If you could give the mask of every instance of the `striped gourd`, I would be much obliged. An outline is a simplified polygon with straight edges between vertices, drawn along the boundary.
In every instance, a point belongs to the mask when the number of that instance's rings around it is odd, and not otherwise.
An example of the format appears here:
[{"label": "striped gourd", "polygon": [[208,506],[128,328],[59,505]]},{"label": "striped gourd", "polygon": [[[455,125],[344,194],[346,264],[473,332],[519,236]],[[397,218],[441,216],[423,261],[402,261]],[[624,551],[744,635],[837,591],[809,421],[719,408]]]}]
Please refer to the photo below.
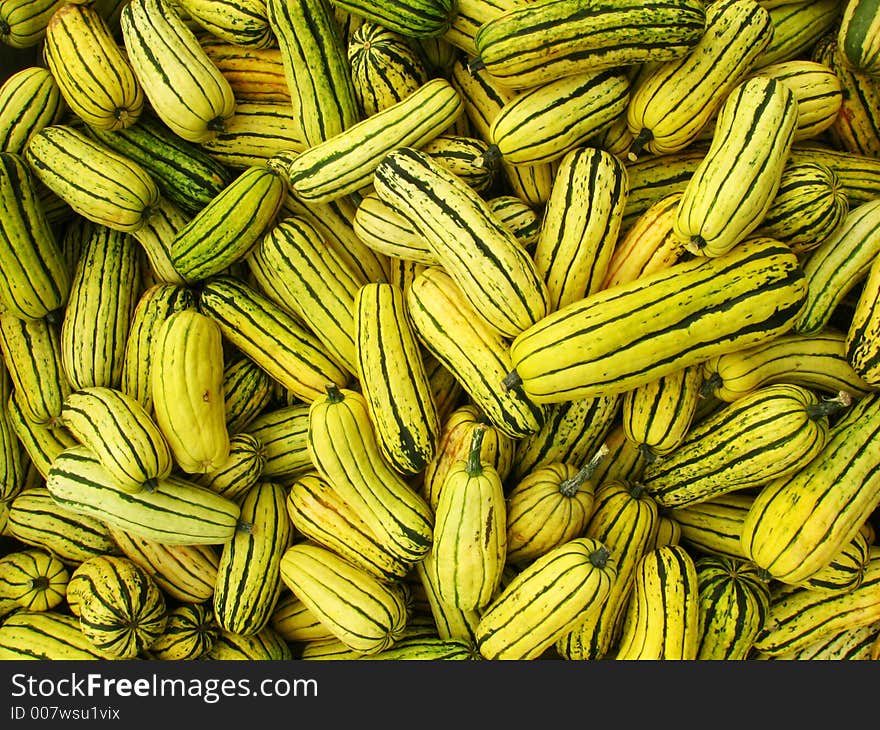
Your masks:
[{"label": "striped gourd", "polygon": [[262,445],[257,437],[249,433],[242,432],[229,435],[229,452],[227,458],[210,471],[192,476],[193,481],[227,498],[240,503],[245,494],[262,478],[266,459]]},{"label": "striped gourd", "polygon": [[811,58],[829,67],[838,79],[843,93],[840,108],[826,134],[827,139],[839,150],[866,155],[875,158],[880,150],[880,95],[875,78],[853,69],[847,64],[832,29],[818,39],[812,49]]},{"label": "striped gourd", "polygon": [[76,446],[68,448],[53,461],[45,486],[57,504],[67,510],[91,517],[128,532],[166,545],[204,545],[223,544],[232,538],[238,521],[239,506],[230,500],[173,474],[157,481],[155,489],[132,493],[123,492],[97,460],[85,447]]},{"label": "striped gourd", "polygon": [[756,230],[756,235],[765,235],[787,243],[797,255],[801,256],[819,246],[839,229],[849,212],[849,201],[834,170],[828,166],[817,163],[793,164],[789,162],[783,170],[779,188],[761,223]]},{"label": "striped gourd", "polygon": [[755,0],[724,0],[707,5],[705,31],[691,50],[680,57],[647,69],[634,80],[626,113],[627,126],[635,138],[628,151],[631,160],[643,150],[656,155],[675,153],[686,149],[707,125],[715,112],[733,88],[744,80],[755,59],[768,44],[773,34],[770,13]]},{"label": "striped gourd", "polygon": [[442,422],[434,455],[426,465],[421,479],[420,490],[432,509],[436,510],[442,485],[453,463],[458,460],[467,458],[473,435],[475,429],[482,427],[484,432],[481,444],[481,459],[491,464],[504,481],[509,475],[515,447],[515,440],[491,424],[486,416],[477,406],[466,402],[454,408]]},{"label": "striped gourd", "polygon": [[856,534],[880,501],[877,452],[870,447],[880,428],[880,398],[874,393],[856,402],[832,428],[827,443],[816,459],[792,475],[771,481],[761,488],[747,514],[741,537],[742,548],[749,558],[779,581],[796,584],[808,579],[828,564]]},{"label": "striped gourd", "polygon": [[851,364],[856,373],[874,388],[880,386],[880,266],[877,262],[879,257],[875,257],[867,273],[853,309],[845,340],[847,361]]},{"label": "striped gourd", "polygon": [[355,95],[363,118],[368,117],[400,101],[428,81],[429,71],[426,63],[417,51],[412,39],[403,36],[375,22],[363,21],[351,34],[347,43],[347,55]]},{"label": "striped gourd", "polygon": [[848,293],[865,279],[872,263],[880,249],[880,199],[863,203],[851,209],[836,232],[810,253],[803,266],[807,286],[806,299],[794,327],[795,333],[812,334],[820,331],[828,325],[834,311]]},{"label": "striped gourd", "polygon": [[164,661],[182,661],[199,659],[211,649],[218,630],[213,618],[211,607],[207,603],[178,605],[168,610],[165,631],[150,645],[149,656]]},{"label": "striped gourd", "polygon": [[89,220],[121,232],[132,232],[143,226],[151,211],[159,202],[160,192],[151,175],[138,163],[89,137],[85,132],[64,124],[45,126],[31,138],[24,157],[37,178],[77,213]]},{"label": "striped gourd", "polygon": [[132,659],[148,648],[163,633],[167,619],[167,610],[164,595],[147,573],[127,558],[116,556],[101,556],[82,562],[71,574],[67,589],[68,602],[79,619],[81,629],[86,638],[100,650],[115,659]]},{"label": "striped gourd", "polygon": [[433,556],[433,552],[429,552],[422,561],[416,564],[414,570],[428,605],[428,612],[432,619],[436,633],[440,638],[458,640],[473,643],[475,635],[475,631],[480,615],[479,611],[461,609],[452,604],[440,599],[437,587],[436,566]]},{"label": "striped gourd", "polygon": [[641,481],[660,505],[667,508],[684,506],[732,491],[760,487],[775,479],[792,475],[800,471],[820,454],[828,441],[831,419],[849,406],[851,399],[846,395],[833,399],[820,399],[814,392],[798,385],[779,383],[763,387],[729,404],[693,426],[672,452],[646,466]]},{"label": "striped gourd", "polygon": [[511,438],[519,438],[539,430],[544,418],[543,409],[517,388],[502,389],[501,383],[510,367],[507,341],[478,317],[475,307],[466,299],[449,274],[441,267],[429,267],[420,272],[406,291],[407,310],[416,335],[429,351],[452,372],[472,401],[485,415],[491,424]]},{"label": "striped gourd", "polygon": [[297,126],[292,105],[289,101],[237,100],[235,113],[227,121],[223,130],[212,139],[200,145],[202,151],[226,168],[243,169],[248,167],[267,164],[273,157],[284,152],[302,153],[307,147]]},{"label": "striped gourd", "polygon": [[450,25],[456,13],[456,4],[450,0],[369,0],[334,0],[333,4],[338,9],[386,27],[404,36],[418,39],[442,36]]},{"label": "striped gourd", "polygon": [[22,157],[15,153],[0,151],[0,301],[9,314],[25,319],[38,319],[64,306],[69,294],[71,277],[53,228],[47,218],[37,190],[37,181]]},{"label": "striped gourd", "polygon": [[353,223],[353,229],[360,239],[372,249],[393,259],[398,259],[424,265],[435,265],[439,262],[428,244],[408,219],[372,190],[359,199]]},{"label": "striped gourd", "polygon": [[223,385],[224,359],[221,329],[214,320],[194,309],[185,309],[168,316],[157,329],[152,345],[151,386],[155,421],[168,444],[177,466],[189,474],[209,472],[224,462],[229,455],[229,435],[226,425]]},{"label": "striped gourd", "polygon": [[0,626],[0,660],[74,660],[78,661],[95,660],[106,660],[111,658],[92,644],[82,632],[77,618],[59,610],[42,612],[20,611],[5,619]]},{"label": "striped gourd", "polygon": [[569,463],[561,462],[550,463],[534,468],[504,491],[507,504],[506,519],[506,562],[515,565],[525,565],[556,547],[583,534],[594,510],[596,484],[590,479],[599,461],[606,455],[606,450],[600,449],[591,461],[579,468]]},{"label": "striped gourd", "polygon": [[392,646],[402,633],[407,623],[407,614],[402,592],[395,583],[383,583],[362,569],[353,565],[329,550],[309,543],[298,543],[288,548],[283,555],[280,566],[281,579],[337,638],[350,649],[365,654],[375,653]]},{"label": "striped gourd", "polygon": [[0,351],[11,382],[14,394],[24,416],[36,423],[52,426],[60,425],[59,420],[64,400],[71,391],[71,387],[62,364],[60,326],[46,318],[34,320],[24,320],[0,310]]},{"label": "striped gourd", "polygon": [[266,9],[270,28],[280,49],[285,75],[300,129],[307,146],[311,147],[343,132],[359,120],[360,116],[345,45],[335,21],[333,5],[327,0],[266,0]]},{"label": "striped gourd", "polygon": [[763,629],[756,637],[753,646],[756,651],[772,656],[802,649],[842,629],[851,629],[876,624],[880,615],[880,546],[872,546],[862,585],[849,591],[831,593],[807,588],[782,586],[771,595],[768,618]]},{"label": "striped gourd", "polygon": [[253,360],[284,388],[307,403],[324,392],[327,383],[335,383],[342,387],[348,383],[351,376],[329,353],[317,337],[297,321],[295,317],[250,286],[233,277],[223,275],[213,277],[203,284],[199,298],[199,310],[214,320],[219,326],[225,339]]},{"label": "striped gourd", "polygon": [[616,285],[630,282],[638,278],[666,268],[676,263],[686,255],[684,244],[673,232],[673,223],[682,192],[678,191],[660,196],[632,221],[624,234],[619,235],[611,253],[604,278],[599,288],[606,289]]},{"label": "striped gourd", "polygon": [[677,193],[682,193],[693,174],[704,157],[706,152],[705,146],[697,145],[675,153],[645,156],[635,161],[628,161],[627,166],[629,193],[625,204],[620,234],[626,234],[638,218],[662,198]]},{"label": "striped gourd", "polygon": [[476,628],[475,638],[480,654],[489,660],[521,660],[537,658],[554,645],[556,640],[593,611],[598,611],[607,599],[616,576],[616,559],[602,543],[590,537],[579,537],[566,542],[535,560],[514,576],[482,613]]},{"label": "striped gourd", "polygon": [[463,389],[453,373],[439,360],[423,346],[421,352],[426,374],[428,378],[439,419],[442,424],[462,402]]},{"label": "striped gourd", "polygon": [[159,478],[168,477],[174,465],[171,451],[162,433],[150,414],[138,400],[117,389],[104,386],[94,386],[75,390],[65,400],[61,415],[61,422],[79,442],[89,448],[125,491],[137,491],[148,488]]},{"label": "striped gourd", "polygon": [[630,81],[620,69],[613,67],[599,70],[590,70],[548,81],[524,90],[507,101],[491,123],[489,130],[490,149],[487,158],[497,156],[515,166],[527,166],[558,161],[566,154],[577,147],[585,145],[592,137],[599,134],[626,111],[630,96]]},{"label": "striped gourd", "polygon": [[657,531],[652,542],[649,549],[654,549],[666,545],[679,545],[681,542],[681,528],[676,520],[664,510],[659,515]]},{"label": "striped gourd", "polygon": [[143,91],[124,50],[120,48],[108,23],[97,10],[89,5],[68,3],[60,7],[52,16],[47,26],[44,48],[44,56],[47,66],[52,73],[69,110],[91,127],[109,131],[122,129],[135,123],[142,112],[145,100]]},{"label": "striped gourd", "polygon": [[872,77],[880,76],[880,49],[878,45],[877,36],[880,31],[880,8],[876,3],[865,0],[846,0],[842,5],[842,13],[836,33],[836,41],[845,62],[854,70]]},{"label": "striped gourd", "polygon": [[[12,393],[12,386],[6,366],[0,361],[0,502],[6,503],[12,500],[25,486],[26,471],[30,466],[31,459],[27,447],[19,438],[16,423],[19,414],[13,412],[15,406],[10,404]],[[4,529],[0,524],[0,535]]]},{"label": "striped gourd", "polygon": [[70,576],[70,572],[63,562],[57,557],[43,549],[37,548],[29,548],[7,552],[0,560],[0,596],[14,600],[25,609],[33,611],[47,611],[58,607],[65,599],[66,589]]},{"label": "striped gourd", "polygon": [[593,147],[577,147],[560,159],[552,190],[544,211],[543,220],[533,254],[536,269],[548,287],[550,312],[599,290],[607,271],[618,236],[628,185],[626,169],[621,159],[603,150]]},{"label": "striped gourd", "polygon": [[260,481],[248,490],[241,501],[239,525],[232,539],[223,545],[219,563],[213,601],[214,616],[219,628],[236,633],[250,635],[257,633],[268,624],[282,585],[279,570],[280,561],[292,538],[292,527],[286,511],[286,491],[281,485],[266,481]]},{"label": "striped gourd", "polygon": [[770,655],[759,652],[753,652],[752,659],[781,661],[800,660],[836,661],[845,660],[877,660],[877,648],[880,631],[875,623],[855,628],[846,628],[825,634],[815,642],[794,651]]},{"label": "striped gourd", "polygon": [[[171,245],[178,232],[184,228],[191,218],[190,214],[186,212],[168,198],[161,195],[159,201],[151,211],[145,223],[136,231],[131,232],[131,236],[140,246],[144,255],[143,270],[145,287],[156,283],[167,283],[183,285],[185,280],[174,267],[171,256]],[[76,237],[75,226],[71,225],[65,230],[73,232]]]},{"label": "striped gourd", "polygon": [[481,194],[487,194],[492,188],[497,178],[497,167],[487,163],[485,155],[489,147],[488,143],[480,138],[448,131],[439,135],[419,146],[420,150],[461,178],[473,189]]},{"label": "striped gourd", "polygon": [[226,119],[234,113],[235,99],[229,83],[203,50],[196,36],[178,12],[174,4],[165,0],[134,0],[123,7],[120,18],[121,32],[128,57],[151,108],[174,133],[186,141],[199,143],[208,140],[223,128]]},{"label": "striped gourd", "polygon": [[753,70],[769,65],[804,57],[817,43],[822,37],[833,31],[840,19],[842,7],[841,0],[796,0],[798,1],[775,6],[768,9],[773,27],[772,40],[753,62]]},{"label": "striped gourd", "polygon": [[684,547],[706,554],[737,559],[748,559],[741,545],[741,536],[746,515],[754,500],[754,494],[748,490],[722,494],[704,501],[669,510],[669,514],[680,526],[682,535],[681,540]]},{"label": "striped gourd", "polygon": [[513,339],[509,353],[513,369],[505,380],[508,388],[517,384],[537,404],[625,391],[714,356],[768,341],[791,329],[804,301],[806,285],[798,260],[788,247],[772,239],[756,237],[743,242],[721,257],[701,257],[678,263],[652,275],[589,296],[552,313]]},{"label": "striped gourd", "polygon": [[514,235],[492,214],[484,200],[464,182],[425,154],[415,149],[403,147],[389,153],[376,168],[374,186],[378,195],[406,217],[429,244],[440,264],[452,278],[473,307],[477,317],[503,337],[512,337],[544,316],[548,306],[547,288],[539,276],[533,261]]},{"label": "striped gourd", "polygon": [[188,141],[175,135],[168,126],[154,115],[148,112],[141,115],[137,122],[123,129],[110,132],[98,129],[85,130],[101,143],[141,165],[154,180],[161,194],[187,214],[195,214],[213,200],[232,180],[231,172],[207,153],[204,147]]},{"label": "striped gourd", "polygon": [[[450,72],[450,82],[460,95],[464,109],[464,116],[468,121],[474,135],[487,142],[491,142],[490,128],[493,122],[507,102],[515,98],[516,92],[500,85],[483,69],[472,69],[464,58],[457,58]],[[512,193],[531,205],[541,206],[549,199],[555,172],[555,162],[524,166],[511,164],[502,157],[500,161],[499,177],[509,185]]]},{"label": "striped gourd", "polygon": [[152,345],[161,324],[170,316],[176,312],[195,308],[195,296],[192,290],[182,285],[168,282],[153,284],[141,293],[131,315],[128,333],[125,344],[120,382],[120,390],[139,401],[149,413],[153,413],[153,401],[151,381],[151,374],[153,358]]},{"label": "striped gourd", "polygon": [[268,19],[265,0],[176,0],[179,7],[196,23],[204,29],[214,38],[246,48],[262,48],[273,47],[275,43]]},{"label": "striped gourd", "polygon": [[224,392],[227,429],[231,435],[244,431],[257,416],[268,408],[274,397],[274,387],[270,377],[251,360],[245,357],[230,359],[224,367]]},{"label": "striped gourd", "polygon": [[268,166],[256,165],[246,169],[224,188],[179,231],[171,242],[170,251],[171,261],[175,269],[187,283],[192,284],[223,272],[230,266],[246,258],[275,220],[286,192],[285,183],[281,175]]},{"label": "striped gourd", "polygon": [[747,660],[756,636],[764,628],[770,609],[770,591],[767,582],[756,567],[747,561],[712,555],[698,557],[695,562],[698,585],[700,622],[699,641],[696,659],[705,660]]},{"label": "striped gourd", "polygon": [[841,592],[853,590],[862,583],[867,565],[870,559],[870,538],[865,529],[860,529],[855,535],[824,568],[809,577],[799,586],[814,590],[834,592]]},{"label": "striped gourd", "polygon": [[502,84],[514,89],[527,89],[555,79],[585,71],[647,63],[661,63],[687,54],[703,35],[707,11],[698,0],[679,0],[675,2],[640,2],[636,0],[606,0],[585,5],[579,0],[539,0],[508,9],[482,24],[474,36],[477,63],[484,67]]},{"label": "striped gourd", "polygon": [[797,116],[797,106],[793,93],[777,79],[755,76],[734,87],[721,105],[709,149],[683,191],[674,222],[674,231],[694,253],[712,257],[723,255],[757,228],[777,193],[793,138]]},{"label": "striped gourd", "polygon": [[246,636],[223,630],[219,630],[210,649],[200,659],[211,661],[290,661],[293,657],[291,648],[275,630],[268,626],[252,636]]},{"label": "striped gourd", "polygon": [[600,542],[616,557],[616,574],[605,602],[599,610],[591,613],[557,640],[556,647],[561,656],[571,660],[608,659],[620,635],[635,579],[636,571],[642,557],[651,549],[658,527],[659,517],[657,504],[638,483],[623,479],[609,479],[597,485],[592,514],[582,534]]},{"label": "striped gourd", "polygon": [[292,192],[303,201],[320,203],[333,201],[367,187],[372,183],[376,169],[387,154],[401,147],[418,146],[445,132],[463,111],[461,97],[448,80],[431,79],[400,101],[356,123],[334,136],[312,145],[305,152],[295,155],[285,166]]},{"label": "striped gourd", "polygon": [[48,23],[55,11],[67,2],[65,0],[9,0],[0,5],[0,42],[15,49],[22,49],[35,47],[44,39]]},{"label": "striped gourd", "polygon": [[816,145],[806,142],[793,147],[790,153],[790,160],[797,163],[809,161],[824,164],[834,169],[852,208],[871,200],[877,195],[879,165],[877,158],[834,148]]},{"label": "striped gourd", "polygon": [[317,618],[300,599],[285,589],[277,602],[271,617],[270,622],[271,627],[289,643],[305,643],[313,641],[335,638],[331,632],[323,626]]},{"label": "striped gourd", "polygon": [[542,223],[544,211],[534,208],[521,198],[515,195],[507,194],[501,194],[490,197],[487,201],[493,214],[497,216],[507,228],[511,230],[525,248],[533,255]]},{"label": "striped gourd", "polygon": [[504,488],[500,477],[490,463],[482,460],[480,451],[485,428],[479,425],[474,431],[467,458],[454,462],[444,480],[435,512],[432,551],[435,565],[436,587],[439,600],[466,611],[481,611],[489,604],[499,587],[507,555],[507,524]]},{"label": "striped gourd", "polygon": [[122,554],[145,571],[168,597],[176,602],[186,604],[199,604],[209,601],[213,595],[219,563],[219,555],[212,545],[181,545],[161,543],[108,524],[109,532]]},{"label": "striped gourd", "polygon": [[678,448],[689,432],[697,407],[703,377],[702,368],[698,365],[692,365],[625,392],[621,399],[621,421],[626,437],[646,453],[647,461],[653,461],[658,457],[664,457]]},{"label": "striped gourd", "polygon": [[60,330],[60,345],[62,365],[72,387],[76,389],[95,386],[118,388],[121,384],[121,377],[131,319],[141,292],[140,265],[137,241],[122,231],[82,219],[84,247],[72,276],[71,287]]},{"label": "striped gourd", "polygon": [[829,31],[819,39],[813,47],[811,58],[829,67],[837,77],[844,95],[838,111],[825,136],[838,150],[875,157],[880,149],[880,95],[875,78],[855,70],[847,64],[833,31]]},{"label": "striped gourd", "polygon": [[452,19],[449,27],[439,39],[458,51],[462,51],[470,58],[475,57],[477,53],[474,39],[477,31],[481,25],[499,15],[516,4],[514,0],[457,0],[457,10]]},{"label": "striped gourd", "polygon": [[381,454],[364,395],[357,391],[328,386],[326,392],[311,403],[309,413],[308,448],[311,459],[318,472],[377,536],[386,549],[401,560],[413,564],[423,557],[432,545],[434,516],[428,504],[389,464]]},{"label": "striped gourd", "polygon": [[284,216],[268,229],[256,246],[252,259],[257,259],[277,283],[276,294],[289,310],[296,314],[321,343],[327,352],[353,375],[357,373],[357,351],[355,331],[355,297],[361,285],[361,279],[327,243],[319,230],[304,218],[294,215]]},{"label": "striped gourd", "polygon": [[365,396],[379,446],[383,455],[396,470],[404,474],[415,474],[422,471],[434,456],[440,429],[439,419],[416,336],[408,317],[404,293],[399,286],[383,282],[370,282],[359,289],[354,298],[354,338],[357,361],[357,374]]},{"label": "striped gourd", "polygon": [[[793,141],[799,142],[817,137],[834,125],[844,100],[843,85],[841,78],[829,64],[809,59],[795,59],[765,66],[755,71],[754,75],[771,77],[780,81],[790,89],[794,95],[798,106],[798,118]],[[815,47],[813,53],[817,53]]]},{"label": "striped gourd", "polygon": [[386,548],[378,536],[327,481],[314,472],[309,472],[294,480],[287,493],[286,509],[290,520],[297,533],[318,544],[331,550],[349,562],[363,569],[383,581],[402,580],[412,566],[410,562],[402,560]]},{"label": "striped gourd", "polygon": [[44,127],[59,122],[66,111],[65,105],[57,83],[49,70],[41,65],[31,65],[18,70],[8,75],[0,86],[0,151],[23,155],[32,136]]},{"label": "striped gourd", "polygon": [[309,404],[300,402],[295,402],[289,405],[271,406],[254,417],[245,432],[259,440],[263,451],[265,461],[262,472],[264,476],[281,479],[288,477],[295,478],[312,469],[307,443]]},{"label": "striped gourd", "polygon": [[628,605],[619,642],[613,655],[615,660],[695,660],[698,652],[700,624],[698,580],[694,559],[682,546],[663,546],[646,553],[640,560],[636,568],[630,601]]},{"label": "striped gourd", "polygon": [[853,370],[846,356],[845,334],[827,326],[812,334],[789,332],[768,342],[710,358],[703,363],[704,379],[702,390],[704,395],[711,395],[726,402],[732,402],[763,386],[779,383],[796,384],[828,394],[847,393],[856,400],[874,389]]},{"label": "striped gourd", "polygon": [[275,102],[291,105],[291,95],[287,83],[280,49],[276,46],[267,48],[250,48],[223,41],[209,34],[199,34],[199,41],[202,48],[213,64],[218,68],[233,90],[237,108],[238,104],[252,101]]},{"label": "striped gourd", "polygon": [[444,639],[437,637],[417,637],[412,639],[403,639],[397,642],[391,647],[375,654],[360,656],[360,660],[429,661],[455,660],[466,661],[481,659],[472,644],[458,639]]},{"label": "striped gourd", "polygon": [[45,549],[68,565],[74,565],[97,555],[118,553],[118,549],[106,525],[100,519],[76,513],[56,503],[46,487],[41,486],[23,490],[9,504],[8,520],[5,533],[26,545]]}]

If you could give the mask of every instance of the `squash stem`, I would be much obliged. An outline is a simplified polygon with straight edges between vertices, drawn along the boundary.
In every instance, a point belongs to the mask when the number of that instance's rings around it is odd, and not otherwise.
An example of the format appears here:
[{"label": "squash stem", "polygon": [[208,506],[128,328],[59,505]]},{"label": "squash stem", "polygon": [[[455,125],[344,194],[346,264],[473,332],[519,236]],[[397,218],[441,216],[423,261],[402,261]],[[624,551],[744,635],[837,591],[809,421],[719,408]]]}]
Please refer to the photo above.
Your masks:
[{"label": "squash stem", "polygon": [[807,414],[810,419],[815,421],[825,417],[833,415],[847,408],[851,405],[852,401],[850,394],[844,391],[840,391],[836,397],[822,400],[818,403],[807,405],[806,410]]},{"label": "squash stem", "polygon": [[576,474],[569,478],[562,481],[559,486],[559,490],[562,495],[570,498],[574,497],[586,481],[590,478],[609,451],[607,445],[603,444],[591,460],[580,469]]},{"label": "squash stem", "polygon": [[466,462],[466,471],[469,477],[475,477],[481,475],[483,470],[481,455],[481,449],[484,436],[487,427],[483,424],[479,424],[474,427],[471,443]]}]

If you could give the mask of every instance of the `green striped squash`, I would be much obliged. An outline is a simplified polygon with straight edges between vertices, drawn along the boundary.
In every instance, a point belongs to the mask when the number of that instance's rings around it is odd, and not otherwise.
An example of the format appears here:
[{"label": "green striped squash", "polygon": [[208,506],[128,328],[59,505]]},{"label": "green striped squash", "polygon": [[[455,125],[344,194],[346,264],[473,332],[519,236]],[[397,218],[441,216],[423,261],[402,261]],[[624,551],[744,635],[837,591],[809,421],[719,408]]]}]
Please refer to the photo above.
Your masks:
[{"label": "green striped squash", "polygon": [[141,293],[140,261],[137,243],[132,237],[119,230],[83,219],[79,222],[83,227],[84,247],[72,276],[71,287],[60,329],[60,353],[65,375],[74,389],[97,386],[119,389],[127,341],[133,313]]},{"label": "green striped squash", "polygon": [[245,432],[256,438],[260,442],[265,460],[262,473],[265,477],[278,479],[295,478],[311,470],[313,466],[308,453],[307,441],[309,404],[297,403],[270,407],[255,416]]},{"label": "green striped squash", "polygon": [[700,632],[697,659],[706,660],[744,660],[748,658],[756,637],[766,624],[770,609],[770,592],[767,580],[756,566],[747,561],[721,556],[700,556],[695,562],[699,590]]},{"label": "green striped squash", "polygon": [[23,490],[9,504],[6,534],[27,545],[45,549],[57,557],[68,566],[74,566],[91,558],[108,554],[118,554],[119,550],[107,526],[101,518],[73,511],[56,502],[45,485]]},{"label": "green striped squash", "polygon": [[874,77],[880,75],[880,47],[876,38],[880,32],[880,7],[875,3],[864,0],[846,0],[842,5],[843,9],[837,32],[837,43],[844,60],[853,70]]},{"label": "green striped squash", "polygon": [[223,630],[218,632],[210,649],[201,656],[201,660],[218,661],[287,661],[293,658],[292,651],[290,647],[277,632],[268,625],[256,634],[247,636]]},{"label": "green striped squash", "polygon": [[504,381],[508,389],[517,386],[536,403],[549,403],[628,390],[716,355],[768,341],[792,328],[804,302],[806,283],[797,258],[787,246],[771,239],[757,237],[743,242],[721,257],[697,257],[628,283],[598,292],[549,314],[514,338],[509,349],[512,371]]},{"label": "green striped squash", "polygon": [[59,122],[65,112],[65,107],[58,85],[50,71],[43,66],[31,65],[9,74],[0,86],[0,151],[23,155],[32,136],[44,127]]},{"label": "green striped squash", "polygon": [[352,31],[347,44],[347,55],[355,95],[363,118],[368,117],[400,101],[425,83],[429,77],[429,69],[411,40],[384,26],[370,21],[363,21]]},{"label": "green striped squash", "polygon": [[140,536],[165,544],[197,545],[202,544],[223,544],[233,537],[237,524],[240,510],[236,503],[209,490],[175,475],[158,480],[155,489],[142,491],[135,494],[123,492],[94,456],[84,446],[76,446],[66,450],[54,460],[45,484],[55,502],[65,509],[88,516]]},{"label": "green striped squash", "polygon": [[132,659],[148,649],[164,631],[167,619],[167,610],[164,595],[148,574],[127,558],[116,556],[101,556],[84,561],[71,574],[67,589],[68,603],[79,620],[81,629],[86,638],[102,652],[116,659]]},{"label": "green striped squash", "polygon": [[222,548],[213,598],[214,617],[219,628],[239,634],[254,635],[268,624],[282,585],[279,570],[280,561],[292,538],[292,530],[286,509],[286,490],[278,484],[262,481],[249,488],[241,501],[241,511],[235,535]]},{"label": "green striped squash", "polygon": [[66,303],[71,284],[71,274],[65,263],[55,232],[48,220],[37,191],[37,181],[22,157],[14,153],[0,152],[0,264],[0,301],[8,313],[24,319],[38,319],[63,307]]},{"label": "green striped squash", "polygon": [[198,659],[211,650],[218,631],[210,605],[206,603],[195,603],[176,606],[168,610],[165,630],[149,647],[149,656],[164,661],[185,661]]},{"label": "green striped squash", "polygon": [[5,619],[0,626],[0,660],[74,660],[78,661],[93,660],[107,660],[113,658],[92,644],[81,630],[77,618],[61,611],[52,610],[40,612],[28,611],[19,611]]},{"label": "green striped squash", "polygon": [[232,181],[230,171],[199,146],[176,135],[156,116],[147,112],[140,117],[137,122],[123,129],[112,132],[91,128],[85,130],[103,144],[143,166],[154,180],[162,195],[190,214],[195,214],[204,207]]},{"label": "green striped squash", "polygon": [[0,559],[0,596],[13,599],[25,609],[32,611],[45,611],[57,608],[65,599],[70,573],[67,567],[56,555],[39,548],[30,548],[8,552]]},{"label": "green striped squash", "polygon": [[404,36],[420,39],[442,36],[450,25],[456,13],[456,4],[450,0],[368,0],[334,0],[334,4],[337,8],[390,29]]},{"label": "green striped squash", "polygon": [[213,595],[218,570],[219,556],[212,545],[178,545],[161,543],[109,524],[109,532],[122,554],[136,564],[150,576],[168,598],[178,603],[199,604],[209,601]]}]

